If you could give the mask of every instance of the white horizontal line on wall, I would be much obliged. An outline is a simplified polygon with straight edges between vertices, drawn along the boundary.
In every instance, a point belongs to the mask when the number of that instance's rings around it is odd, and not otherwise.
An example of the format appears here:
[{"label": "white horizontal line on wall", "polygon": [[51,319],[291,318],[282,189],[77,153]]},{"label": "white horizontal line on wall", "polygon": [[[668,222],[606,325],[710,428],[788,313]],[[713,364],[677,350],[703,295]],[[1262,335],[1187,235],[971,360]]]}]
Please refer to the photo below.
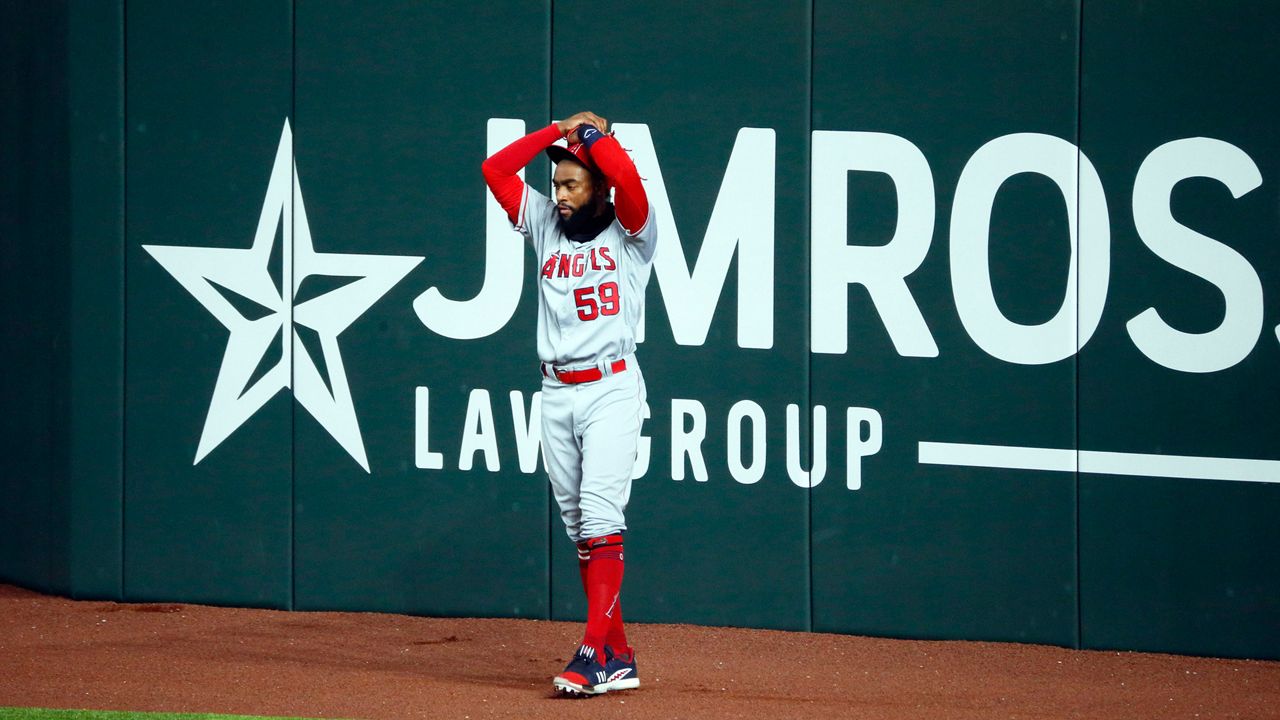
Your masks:
[{"label": "white horizontal line on wall", "polygon": [[1083,450],[920,441],[918,445],[919,464],[1035,470],[1152,477],[1198,479],[1249,482],[1280,483],[1280,461],[1270,460],[1093,451]]}]

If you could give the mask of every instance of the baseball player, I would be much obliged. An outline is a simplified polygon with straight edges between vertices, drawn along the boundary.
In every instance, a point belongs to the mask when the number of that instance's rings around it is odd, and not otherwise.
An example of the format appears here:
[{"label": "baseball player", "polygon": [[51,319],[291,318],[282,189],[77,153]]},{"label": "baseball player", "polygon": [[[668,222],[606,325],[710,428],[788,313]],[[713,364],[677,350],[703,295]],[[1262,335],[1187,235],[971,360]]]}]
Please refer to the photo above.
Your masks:
[{"label": "baseball player", "polygon": [[[584,111],[525,136],[488,158],[481,167],[487,184],[517,230],[530,242],[537,256],[538,315],[537,344],[542,376],[542,445],[550,483],[570,539],[577,544],[580,574],[589,609],[583,638],[569,665],[552,681],[558,693],[591,695],[639,686],[635,656],[624,631],[620,600],[623,566],[624,512],[628,501],[646,393],[644,380],[635,358],[635,329],[641,314],[655,249],[656,225],[642,182],[629,156],[609,132],[606,119]],[[522,182],[516,174],[544,149],[555,164],[553,201]],[[567,147],[554,144],[565,138]]]}]

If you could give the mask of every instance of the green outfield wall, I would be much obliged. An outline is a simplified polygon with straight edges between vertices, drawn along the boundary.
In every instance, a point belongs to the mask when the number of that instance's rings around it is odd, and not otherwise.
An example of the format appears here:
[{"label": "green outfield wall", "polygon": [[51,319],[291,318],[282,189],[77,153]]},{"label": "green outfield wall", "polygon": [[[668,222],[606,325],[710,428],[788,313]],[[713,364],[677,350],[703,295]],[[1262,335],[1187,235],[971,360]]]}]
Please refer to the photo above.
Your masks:
[{"label": "green outfield wall", "polygon": [[[575,620],[585,613],[572,552],[552,508],[539,454],[533,258],[484,189],[479,162],[508,141],[583,108],[609,117],[644,177],[661,233],[639,352],[650,405],[628,517],[627,618],[919,638],[973,639],[1280,659],[1280,125],[1273,87],[1280,72],[1280,7],[1264,2],[1004,2],[586,3],[100,2],[6,3],[1,141],[4,452],[0,490],[0,580],[81,598]],[[551,168],[539,158],[525,179],[545,189]]]}]

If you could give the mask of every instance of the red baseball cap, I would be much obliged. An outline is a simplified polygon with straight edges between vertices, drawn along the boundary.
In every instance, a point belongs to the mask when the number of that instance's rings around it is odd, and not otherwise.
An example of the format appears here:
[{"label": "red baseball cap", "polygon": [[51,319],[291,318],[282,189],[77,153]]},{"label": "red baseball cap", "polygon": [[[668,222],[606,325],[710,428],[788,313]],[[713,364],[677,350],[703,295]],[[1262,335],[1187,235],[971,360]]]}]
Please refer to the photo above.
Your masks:
[{"label": "red baseball cap", "polygon": [[582,165],[591,172],[598,173],[599,169],[592,160],[586,146],[582,143],[573,143],[566,147],[558,145],[552,145],[546,148],[546,154],[556,164],[564,160],[572,160]]}]

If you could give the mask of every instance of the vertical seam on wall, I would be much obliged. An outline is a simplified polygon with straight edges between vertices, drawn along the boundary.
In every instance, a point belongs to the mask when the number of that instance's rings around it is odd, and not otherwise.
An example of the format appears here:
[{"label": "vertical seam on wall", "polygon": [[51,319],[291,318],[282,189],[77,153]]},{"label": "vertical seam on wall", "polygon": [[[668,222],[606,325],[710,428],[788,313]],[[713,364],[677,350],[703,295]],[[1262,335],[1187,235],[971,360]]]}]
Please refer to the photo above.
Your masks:
[{"label": "vertical seam on wall", "polygon": [[1077,17],[1076,80],[1076,144],[1077,148],[1076,173],[1077,186],[1076,191],[1077,257],[1076,288],[1076,338],[1074,398],[1074,445],[1076,452],[1076,470],[1074,478],[1075,584],[1075,648],[1083,647],[1082,628],[1082,594],[1081,583],[1080,476],[1079,464],[1080,452],[1080,421],[1081,413],[1080,398],[1081,364],[1080,341],[1080,313],[1081,299],[1080,294],[1082,257],[1085,245],[1083,241],[1080,213],[1080,186],[1083,133],[1082,129],[1083,69],[1084,0],[1079,0]]},{"label": "vertical seam on wall", "polygon": [[[42,429],[49,441],[40,456],[45,472],[43,527],[53,529],[43,545],[45,557],[40,571],[44,576],[32,578],[34,588],[48,594],[69,593],[70,517],[69,509],[71,462],[59,463],[58,458],[67,456],[67,448],[60,453],[57,446],[60,432],[69,448],[71,432],[59,430],[63,424],[58,394],[52,390],[42,403],[47,414],[46,425]],[[65,211],[59,214],[64,225],[61,240],[65,247],[67,261],[60,279],[56,260],[50,263],[45,286],[62,280],[65,284],[65,309],[67,345],[64,370],[54,356],[41,368],[47,375],[49,388],[59,384],[66,388],[67,421],[69,422],[73,395],[67,381],[59,382],[60,370],[69,378],[72,365],[70,336],[73,307],[71,296],[73,285],[70,259],[72,255],[71,240],[74,226],[69,217],[72,206],[72,121],[71,114],[72,92],[70,88],[71,10],[64,2],[62,18],[56,16],[57,8],[50,10],[48,17],[38,17],[33,20],[52,38],[61,37],[64,48],[60,58],[53,52],[52,74],[61,74],[67,83],[60,99],[55,88],[50,91],[54,113],[60,103],[67,111],[61,119],[65,124],[64,158],[50,158],[52,164],[61,160],[66,174],[63,184],[65,191]],[[55,535],[61,535],[64,548],[60,552],[67,558],[68,582],[64,585],[59,578]],[[67,500],[65,522],[60,522],[56,510],[59,483]],[[59,345],[59,329],[51,326],[47,340],[50,356]],[[53,325],[55,318],[51,317],[46,327]],[[33,541],[32,555],[39,546]],[[55,237],[59,230],[49,230]],[[63,64],[61,68],[56,65],[60,59]]]},{"label": "vertical seam on wall", "polygon": [[127,83],[128,70],[127,31],[127,0],[120,2],[120,22],[121,72],[120,79],[121,113],[121,242],[120,269],[122,281],[120,305],[121,327],[121,369],[120,402],[121,413],[120,462],[121,483],[120,526],[121,535],[120,582],[119,596],[121,600],[127,599],[127,521],[127,438],[128,434],[127,409],[128,356],[127,345],[129,319],[127,311],[128,283],[128,266],[127,261],[129,244],[128,227],[128,129],[129,125]]},{"label": "vertical seam on wall", "polygon": [[[546,500],[546,528],[547,532],[546,577],[547,600],[546,619],[551,620],[554,616],[553,592],[554,588],[553,577],[553,553],[554,539],[553,534],[556,517],[553,506],[554,499],[550,490],[549,483],[544,483],[544,489]],[[548,0],[548,9],[547,80],[547,120],[549,123],[552,110],[553,90],[554,28],[554,0]],[[532,178],[526,176],[526,183],[533,183]]]},{"label": "vertical seam on wall", "polygon": [[[51,164],[58,163],[64,175],[54,184],[63,208],[50,232],[57,240],[58,252],[65,253],[63,263],[50,261],[44,285],[61,284],[58,310],[50,317],[47,345],[51,356],[42,369],[51,389],[43,404],[47,415],[45,432],[49,441],[44,449],[43,458],[45,469],[45,527],[51,529],[45,537],[44,577],[35,579],[35,586],[46,593],[74,597],[71,580],[72,464],[71,458],[72,438],[70,423],[74,405],[74,390],[71,381],[74,364],[73,322],[74,304],[73,241],[75,226],[71,217],[74,205],[75,150],[72,105],[76,99],[72,79],[74,42],[72,38],[74,10],[68,2],[51,8],[48,15],[37,19],[55,43],[61,42],[61,52],[50,53],[49,68],[62,81],[51,83],[49,90],[50,110],[60,116],[51,126],[60,132],[50,133],[62,145],[57,150],[50,148]],[[57,171],[48,174],[56,179]]]},{"label": "vertical seam on wall", "polygon": [[[291,402],[289,443],[290,459],[290,502],[288,515],[289,519],[290,548],[289,565],[290,591],[288,609],[293,610],[296,606],[296,460],[297,453],[296,426],[297,402]],[[293,236],[295,214],[297,209],[292,200],[296,193],[296,173],[292,172],[296,164],[297,130],[296,97],[297,62],[296,41],[296,13],[297,5],[296,0],[291,3],[290,39],[291,43],[291,72],[289,117],[292,131],[290,166],[290,238]],[[281,290],[282,296],[286,296],[292,306],[293,275],[285,279],[282,267]],[[295,368],[297,359],[290,352],[290,388],[296,388]],[[286,343],[291,343],[292,327],[282,327],[281,335],[282,353]],[[294,243],[290,242],[290,273],[294,272]]]},{"label": "vertical seam on wall", "polygon": [[[803,226],[805,230],[803,236],[811,241],[804,244],[804,261],[806,268],[805,295],[811,297],[812,269],[812,228],[811,224],[812,208],[812,187],[811,148],[813,129],[815,36],[816,32],[815,11],[816,0],[810,0],[808,19],[809,24],[808,71],[808,105],[807,130],[804,143],[806,176]],[[808,467],[812,473],[813,463],[813,393],[811,304],[807,296],[803,301],[805,330],[805,363],[808,404],[806,418],[809,427],[807,447],[810,455]],[[807,576],[808,616],[806,620],[806,630],[813,631],[815,627],[814,573],[813,520],[813,511],[815,488],[811,487],[806,494],[808,571]]]}]

